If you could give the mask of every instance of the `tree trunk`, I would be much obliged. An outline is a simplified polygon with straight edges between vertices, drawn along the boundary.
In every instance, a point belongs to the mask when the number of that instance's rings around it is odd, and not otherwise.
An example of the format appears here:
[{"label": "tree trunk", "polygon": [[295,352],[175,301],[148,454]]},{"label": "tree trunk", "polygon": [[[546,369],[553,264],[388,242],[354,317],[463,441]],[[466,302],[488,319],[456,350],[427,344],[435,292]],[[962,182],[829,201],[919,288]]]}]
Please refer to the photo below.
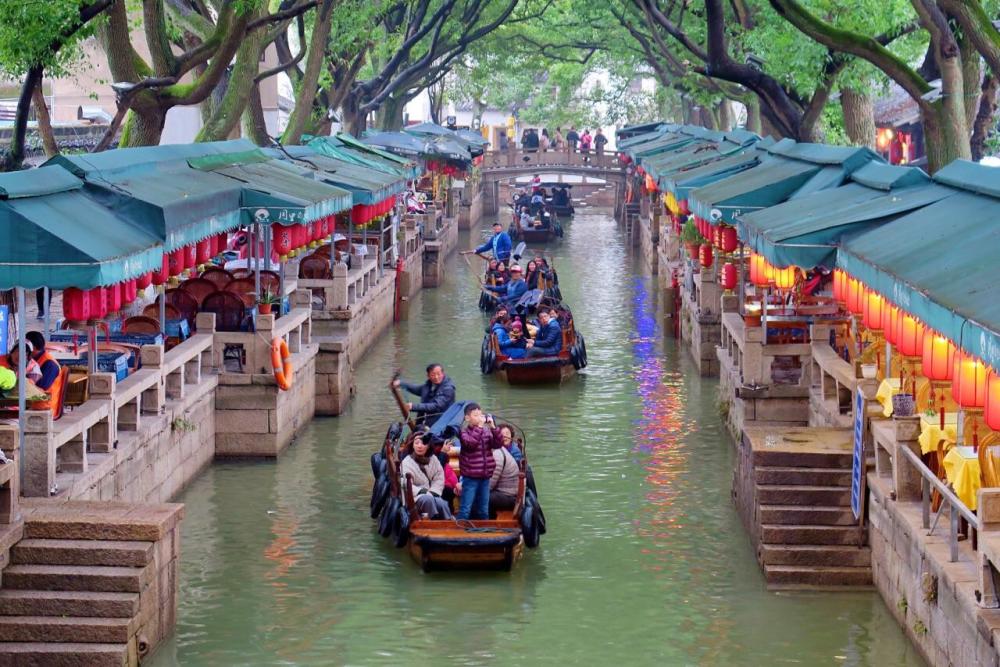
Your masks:
[{"label": "tree trunk", "polygon": [[760,110],[760,100],[755,94],[750,93],[745,104],[747,111],[747,130],[763,136],[763,129]]},{"label": "tree trunk", "polygon": [[720,103],[718,108],[719,124],[719,131],[728,132],[733,129],[734,123],[734,116],[732,104],[728,99],[723,99]]},{"label": "tree trunk", "polygon": [[43,146],[46,157],[50,158],[60,153],[55,138],[48,109],[46,105],[43,92],[42,79],[39,79],[38,83],[33,92],[33,103],[38,123],[38,130],[43,142]]},{"label": "tree trunk", "polygon": [[963,89],[965,93],[963,99],[965,114],[966,127],[971,128],[975,121],[979,107],[979,98],[982,75],[980,56],[970,39],[963,37],[959,42],[963,81]]},{"label": "tree trunk", "polygon": [[385,100],[377,113],[377,121],[380,129],[384,131],[397,131],[403,128],[403,113],[406,101],[392,94]]},{"label": "tree trunk", "polygon": [[166,118],[166,110],[152,105],[145,105],[141,114],[134,108],[129,111],[123,124],[119,144],[120,148],[130,147],[153,146],[159,144]]},{"label": "tree trunk", "polygon": [[272,143],[267,129],[260,96],[259,86],[255,84],[251,89],[246,109],[243,115],[243,134],[259,146],[268,146]]},{"label": "tree trunk", "polygon": [[212,117],[202,128],[194,141],[198,142],[221,141],[229,138],[239,127],[240,119],[249,101],[252,89],[256,89],[255,77],[260,72],[260,59],[268,38],[268,31],[264,29],[256,29],[245,36],[237,52],[235,63],[230,74],[227,88],[220,104],[214,109]]},{"label": "tree trunk", "polygon": [[[304,72],[297,89],[295,106],[289,118],[287,127],[282,135],[282,144],[297,144],[314,115],[314,102],[318,92],[319,80],[325,60],[327,46],[330,39],[331,24],[333,12],[331,2],[327,0],[320,8],[311,34]],[[307,48],[303,43],[299,48]]]},{"label": "tree trunk", "polygon": [[986,156],[986,142],[995,125],[994,118],[997,107],[997,92],[1000,85],[1000,79],[989,71],[983,81],[978,112],[973,124],[973,130],[970,145],[973,160],[978,161]]},{"label": "tree trunk", "polygon": [[852,144],[869,148],[875,151],[876,132],[873,101],[868,94],[842,87],[840,100],[844,121],[845,130]]},{"label": "tree trunk", "polygon": [[25,155],[25,147],[27,126],[33,92],[42,81],[43,69],[40,65],[28,69],[20,94],[16,108],[13,132],[9,149],[3,154],[3,158],[0,162],[0,171],[13,171],[21,168]]},{"label": "tree trunk", "polygon": [[927,156],[929,173],[933,174],[956,159],[971,159],[971,151],[968,134],[957,134],[951,123],[947,120],[949,114],[945,111],[943,103],[939,100],[922,108],[922,121],[925,137],[925,147]]},{"label": "tree trunk", "polygon": [[354,92],[346,94],[341,109],[341,119],[344,130],[355,137],[359,137],[366,129],[367,122],[365,114],[359,110],[360,100]]}]

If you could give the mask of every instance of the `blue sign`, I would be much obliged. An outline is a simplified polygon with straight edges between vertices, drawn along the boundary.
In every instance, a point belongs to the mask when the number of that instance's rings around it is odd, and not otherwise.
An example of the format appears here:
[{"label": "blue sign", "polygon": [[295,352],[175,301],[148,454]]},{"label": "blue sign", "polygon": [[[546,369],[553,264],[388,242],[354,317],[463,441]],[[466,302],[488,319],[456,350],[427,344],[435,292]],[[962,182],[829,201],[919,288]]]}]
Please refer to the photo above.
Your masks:
[{"label": "blue sign", "polygon": [[854,412],[854,432],[851,489],[851,508],[855,519],[859,519],[861,515],[863,499],[862,494],[863,484],[866,465],[865,461],[864,448],[865,399],[859,388],[856,393]]},{"label": "blue sign", "polygon": [[6,354],[8,350],[9,318],[9,306],[3,304],[0,308],[0,354]]}]

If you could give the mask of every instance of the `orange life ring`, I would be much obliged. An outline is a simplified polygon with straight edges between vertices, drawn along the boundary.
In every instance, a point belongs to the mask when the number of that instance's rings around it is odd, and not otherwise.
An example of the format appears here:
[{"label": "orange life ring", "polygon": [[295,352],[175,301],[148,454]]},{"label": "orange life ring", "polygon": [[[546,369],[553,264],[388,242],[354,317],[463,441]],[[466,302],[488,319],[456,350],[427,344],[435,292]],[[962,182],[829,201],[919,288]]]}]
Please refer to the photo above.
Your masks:
[{"label": "orange life ring", "polygon": [[287,390],[291,388],[294,377],[292,364],[290,360],[290,355],[286,341],[280,337],[272,339],[271,357],[273,374],[280,389]]}]

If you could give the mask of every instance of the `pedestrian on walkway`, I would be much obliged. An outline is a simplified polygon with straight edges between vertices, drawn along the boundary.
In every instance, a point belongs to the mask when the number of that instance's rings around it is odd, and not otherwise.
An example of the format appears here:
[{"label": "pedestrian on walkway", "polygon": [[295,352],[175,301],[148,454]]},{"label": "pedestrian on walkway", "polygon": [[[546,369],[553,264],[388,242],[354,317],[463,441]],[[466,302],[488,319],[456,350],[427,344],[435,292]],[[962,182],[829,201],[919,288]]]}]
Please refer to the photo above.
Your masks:
[{"label": "pedestrian on walkway", "polygon": [[572,125],[566,135],[567,147],[568,153],[572,153],[576,152],[577,144],[580,138],[579,134],[576,131]]},{"label": "pedestrian on walkway", "polygon": [[603,133],[601,128],[597,128],[593,141],[597,156],[603,156],[605,146],[608,142],[608,139]]}]

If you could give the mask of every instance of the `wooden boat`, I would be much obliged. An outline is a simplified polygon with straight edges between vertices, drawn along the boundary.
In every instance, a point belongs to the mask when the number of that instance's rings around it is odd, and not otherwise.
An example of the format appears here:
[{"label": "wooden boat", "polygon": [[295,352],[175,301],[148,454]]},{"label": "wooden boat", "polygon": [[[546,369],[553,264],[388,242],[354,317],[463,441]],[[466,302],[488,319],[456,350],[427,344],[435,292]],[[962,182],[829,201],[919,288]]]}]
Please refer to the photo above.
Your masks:
[{"label": "wooden boat", "polygon": [[563,231],[561,226],[555,216],[551,216],[549,223],[532,229],[524,229],[516,222],[510,226],[508,232],[514,240],[527,243],[542,244],[560,239],[563,235]]},{"label": "wooden boat", "polygon": [[[382,448],[372,456],[372,469],[375,480],[372,496],[372,517],[378,519],[379,533],[391,539],[395,547],[404,547],[425,572],[436,570],[510,570],[522,556],[525,548],[537,547],[541,535],[545,532],[544,515],[541,510],[527,464],[526,441],[521,430],[513,426],[524,457],[521,463],[516,505],[513,510],[498,512],[495,520],[430,520],[421,518],[416,512],[411,479],[401,479],[399,472],[402,460],[408,454],[412,431],[405,432],[402,424],[393,424],[388,431]],[[446,441],[456,438],[461,424],[465,401],[453,405],[432,428],[436,440]],[[457,469],[457,455],[451,459],[451,465]]]},{"label": "wooden boat", "polygon": [[562,330],[562,348],[557,356],[513,358],[502,352],[495,334],[488,332],[484,338],[481,350],[480,367],[484,374],[494,373],[501,379],[511,384],[541,384],[562,382],[587,365],[586,343],[583,335],[576,331],[570,311],[560,306],[556,306],[560,311],[560,323]]}]

